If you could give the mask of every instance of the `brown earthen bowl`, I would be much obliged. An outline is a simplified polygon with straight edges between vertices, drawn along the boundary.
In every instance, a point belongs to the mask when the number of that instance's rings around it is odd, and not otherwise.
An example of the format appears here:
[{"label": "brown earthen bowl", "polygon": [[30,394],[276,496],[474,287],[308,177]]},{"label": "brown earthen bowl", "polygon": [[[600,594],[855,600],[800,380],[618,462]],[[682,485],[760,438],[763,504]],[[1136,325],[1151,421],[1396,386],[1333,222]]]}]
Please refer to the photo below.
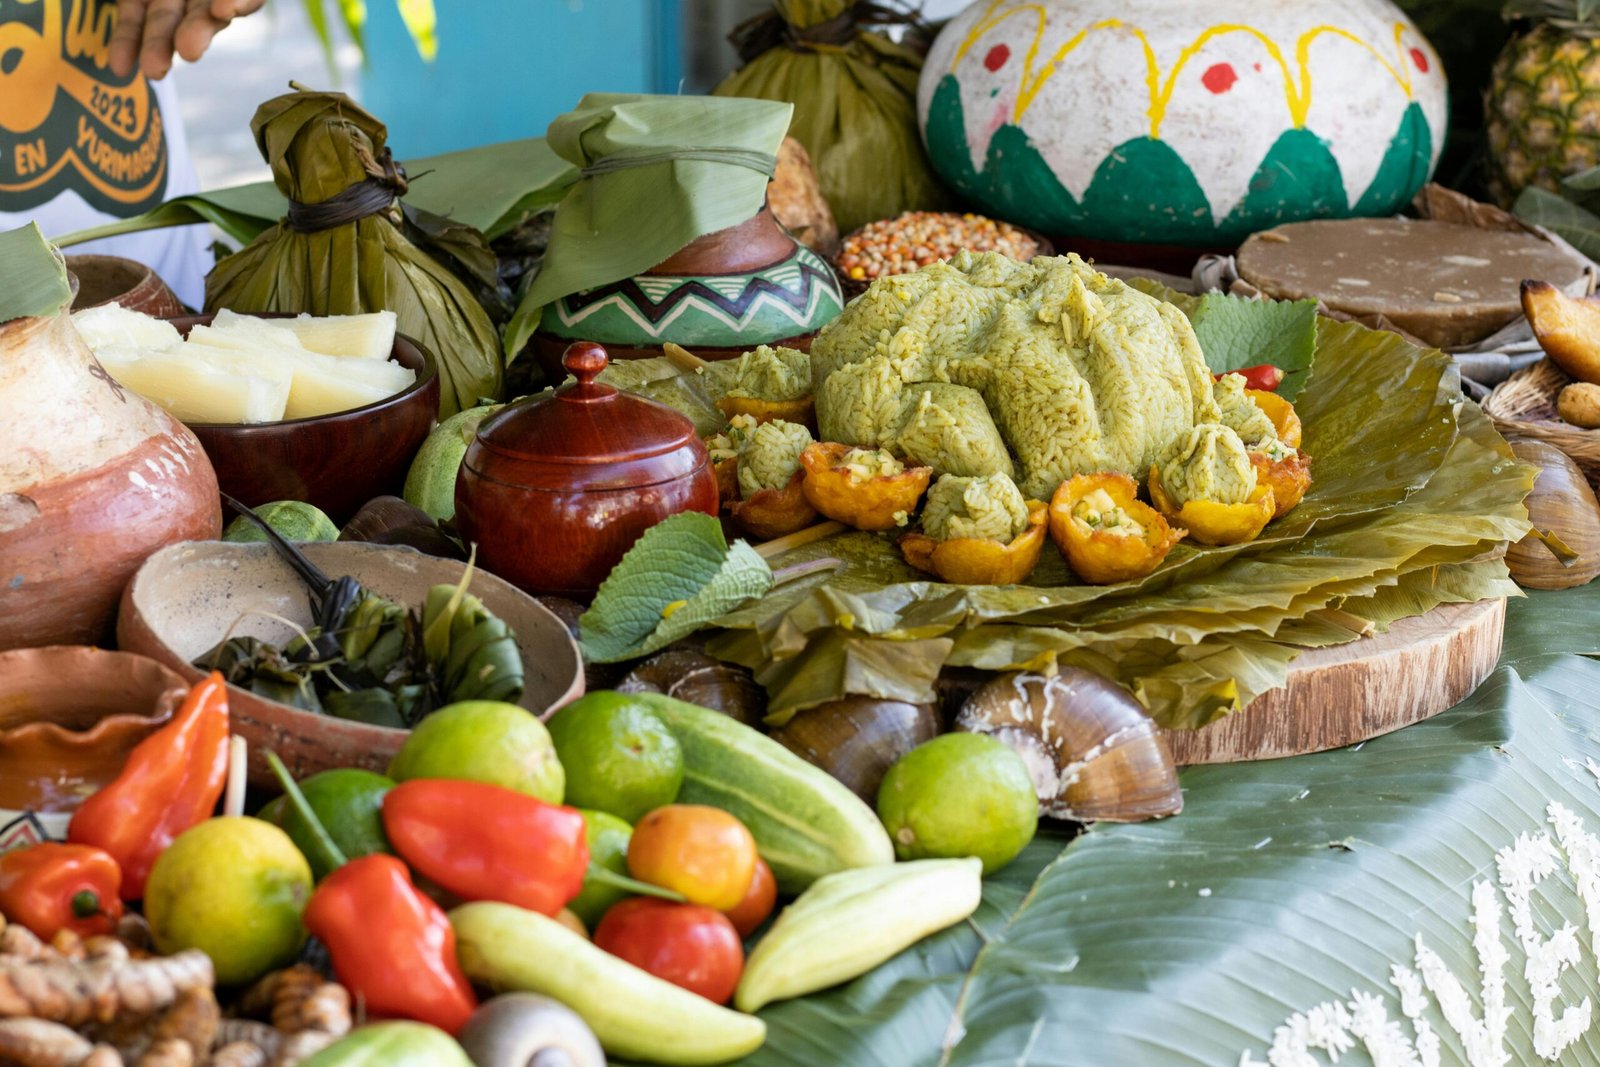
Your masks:
[{"label": "brown earthen bowl", "polygon": [[[187,424],[202,444],[215,469],[221,490],[252,507],[282,499],[311,502],[341,526],[373,497],[400,494],[410,463],[435,423],[441,386],[433,357],[421,346],[404,336],[397,336],[391,360],[417,372],[417,380],[406,390],[370,405],[316,417],[246,425]],[[184,334],[194,325],[211,323],[212,315],[178,317],[170,321]],[[267,314],[263,318],[287,317]]]},{"label": "brown earthen bowl", "polygon": [[164,722],[188,688],[179,674],[144,656],[83,646],[51,646],[0,652],[0,853],[46,838],[63,839],[70,816],[83,799],[116,776],[134,747]]},{"label": "brown earthen bowl", "polygon": [[[231,632],[236,636],[253,636],[282,647],[296,632],[282,620],[307,628],[312,621],[306,586],[269,545],[214,542],[176,544],[151,555],[124,591],[116,632],[120,648],[150,656],[193,682],[204,676],[193,664]],[[405,731],[311,713],[229,686],[233,731],[250,742],[250,781],[276,791],[276,782],[264,760],[267,748],[276,751],[297,778],[331,768],[359,767],[382,772],[408,735]],[[523,656],[527,686],[520,705],[544,717],[584,692],[581,656],[564,623],[530,596],[481,569],[474,572],[469,590],[514,631]],[[419,610],[432,585],[458,583],[466,565],[404,548],[349,542],[301,545],[308,558],[332,578],[350,574],[367,589],[410,610]]]},{"label": "brown earthen bowl", "polygon": [[121,257],[95,254],[81,254],[65,256],[67,269],[79,280],[79,289],[73,301],[73,311],[114,303],[128,309],[159,318],[167,318],[185,315],[186,310],[178,298],[154,270],[142,263]]}]

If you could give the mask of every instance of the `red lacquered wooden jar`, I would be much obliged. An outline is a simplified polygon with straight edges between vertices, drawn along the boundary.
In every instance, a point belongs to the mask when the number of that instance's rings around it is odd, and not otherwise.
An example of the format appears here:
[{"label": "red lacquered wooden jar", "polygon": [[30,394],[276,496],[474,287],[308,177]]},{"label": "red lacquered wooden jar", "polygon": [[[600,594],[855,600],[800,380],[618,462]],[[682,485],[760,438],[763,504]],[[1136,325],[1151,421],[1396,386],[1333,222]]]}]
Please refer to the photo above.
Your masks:
[{"label": "red lacquered wooden jar", "polygon": [[581,341],[568,347],[562,363],[577,382],[550,394],[513,403],[485,421],[466,453],[456,483],[456,526],[467,542],[477,544],[479,564],[535,595],[558,595],[587,600],[643,532],[669,515],[691,510],[717,515],[719,494],[708,454],[689,419],[663,405],[595,381],[608,362],[603,346]]}]

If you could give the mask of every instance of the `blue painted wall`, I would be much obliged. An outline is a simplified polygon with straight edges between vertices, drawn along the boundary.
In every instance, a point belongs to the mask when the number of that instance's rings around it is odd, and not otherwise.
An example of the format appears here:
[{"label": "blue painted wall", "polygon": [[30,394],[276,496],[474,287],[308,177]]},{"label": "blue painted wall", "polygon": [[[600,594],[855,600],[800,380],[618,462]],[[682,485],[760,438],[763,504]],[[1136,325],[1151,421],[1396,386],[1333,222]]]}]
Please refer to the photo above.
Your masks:
[{"label": "blue painted wall", "polygon": [[368,0],[367,67],[361,74],[362,103],[389,125],[389,142],[403,159],[543,134],[551,119],[572,108],[585,92],[676,92],[680,77],[680,0],[437,0],[439,54],[432,64],[422,62],[408,36],[391,0]]}]

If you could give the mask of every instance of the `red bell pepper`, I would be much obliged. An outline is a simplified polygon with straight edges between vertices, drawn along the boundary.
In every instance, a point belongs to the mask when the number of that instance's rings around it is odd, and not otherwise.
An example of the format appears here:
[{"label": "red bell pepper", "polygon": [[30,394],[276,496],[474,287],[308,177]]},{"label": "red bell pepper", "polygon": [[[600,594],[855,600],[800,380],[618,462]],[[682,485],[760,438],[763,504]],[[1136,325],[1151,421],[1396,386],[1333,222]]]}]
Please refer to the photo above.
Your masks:
[{"label": "red bell pepper", "polygon": [[25,927],[41,939],[49,942],[63,928],[84,937],[113,933],[124,909],[119,894],[122,875],[114,858],[103,850],[90,846],[47,842],[0,855],[0,915]]},{"label": "red bell pepper", "polygon": [[309,827],[316,847],[336,869],[317,885],[301,918],[307,930],[326,944],[338,980],[363,1001],[365,1011],[375,1016],[414,1019],[455,1034],[475,1011],[478,1000],[457,959],[455,934],[444,911],[415,886],[405,865],[393,855],[373,854],[347,862],[279,758],[269,751],[267,758],[291,805]]},{"label": "red bell pepper", "polygon": [[1245,379],[1246,388],[1271,392],[1276,390],[1284,378],[1284,371],[1275,365],[1269,364],[1261,364],[1219,374],[1213,376],[1219,380],[1225,374],[1237,374]]},{"label": "red bell pepper", "polygon": [[141,899],[154,860],[179,834],[211,816],[224,789],[228,766],[229,718],[226,685],[221,674],[216,671],[194,686],[170,721],[135,747],[117,778],[89,797],[71,818],[68,841],[98,847],[111,855],[122,871],[121,895],[124,900]]},{"label": "red bell pepper", "polygon": [[514,790],[475,781],[417,778],[394,787],[383,797],[384,832],[397,853],[422,876],[467,901],[492,900],[553,916],[582,890],[589,862],[585,820],[577,809],[550,804]]}]

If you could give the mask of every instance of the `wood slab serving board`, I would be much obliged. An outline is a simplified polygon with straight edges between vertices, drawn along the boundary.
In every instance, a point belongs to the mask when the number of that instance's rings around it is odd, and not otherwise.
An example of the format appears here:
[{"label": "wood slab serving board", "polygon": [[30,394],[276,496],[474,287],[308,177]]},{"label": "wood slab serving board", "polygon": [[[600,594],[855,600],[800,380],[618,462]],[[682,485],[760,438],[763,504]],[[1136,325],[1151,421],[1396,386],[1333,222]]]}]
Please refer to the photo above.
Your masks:
[{"label": "wood slab serving board", "polygon": [[1263,694],[1244,709],[1199,730],[1167,732],[1166,736],[1178,764],[1223,763],[1291,756],[1350,745],[1392,731],[1445,711],[1469,695],[1493,671],[1502,647],[1506,605],[1500,598],[1461,605],[1445,605],[1418,617],[1400,621],[1386,633],[1303,654],[1291,664],[1286,686]]}]

